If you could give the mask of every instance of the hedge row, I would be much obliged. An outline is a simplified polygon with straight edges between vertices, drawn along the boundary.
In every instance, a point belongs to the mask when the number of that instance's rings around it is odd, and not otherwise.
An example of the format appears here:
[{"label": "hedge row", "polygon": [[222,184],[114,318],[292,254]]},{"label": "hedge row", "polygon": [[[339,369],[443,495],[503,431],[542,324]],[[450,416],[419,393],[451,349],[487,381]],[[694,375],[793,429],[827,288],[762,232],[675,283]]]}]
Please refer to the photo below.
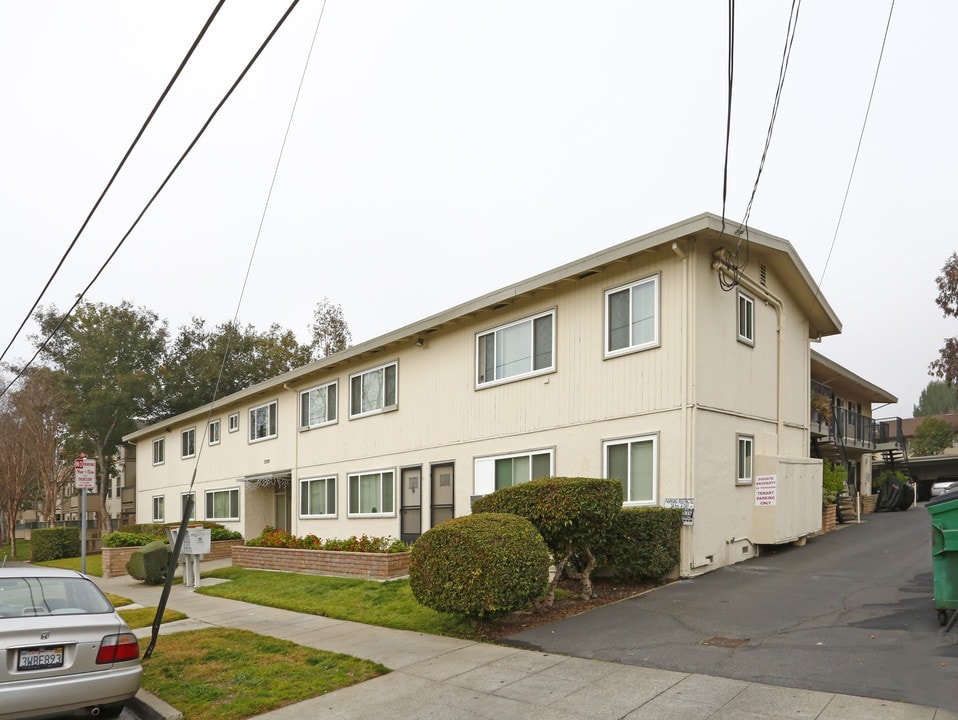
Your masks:
[{"label": "hedge row", "polygon": [[[134,524],[123,526],[118,531],[105,535],[102,540],[104,546],[113,548],[120,547],[143,546],[155,541],[167,542],[167,529],[171,527],[179,528],[179,523],[174,524]],[[239,532],[228,530],[221,524],[213,522],[196,522],[189,525],[199,525],[211,531],[211,541],[243,539]]]},{"label": "hedge row", "polygon": [[81,555],[80,534],[80,527],[54,527],[34,530],[31,534],[31,562],[43,562],[65,558],[77,557]]}]

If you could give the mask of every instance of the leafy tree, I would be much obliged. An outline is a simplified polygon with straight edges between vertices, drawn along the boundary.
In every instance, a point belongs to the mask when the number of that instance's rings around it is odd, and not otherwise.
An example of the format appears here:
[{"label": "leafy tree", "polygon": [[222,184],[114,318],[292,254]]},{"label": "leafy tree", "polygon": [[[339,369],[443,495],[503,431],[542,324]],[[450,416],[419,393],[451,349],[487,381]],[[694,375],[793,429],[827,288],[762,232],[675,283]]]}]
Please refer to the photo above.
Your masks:
[{"label": "leafy tree", "polygon": [[319,359],[341,351],[348,347],[352,339],[351,333],[345,320],[341,306],[333,303],[325,296],[315,307],[313,321],[310,326],[312,338],[311,346],[314,359]]},{"label": "leafy tree", "polygon": [[5,519],[12,556],[16,558],[16,537],[15,528],[18,515],[31,488],[32,477],[27,455],[28,443],[22,428],[22,421],[14,411],[9,401],[5,398],[0,400],[0,477],[0,513]]},{"label": "leafy tree", "polygon": [[123,435],[136,429],[137,420],[154,417],[159,389],[157,370],[164,355],[167,336],[166,323],[160,321],[155,313],[144,308],[135,308],[126,300],[119,305],[82,302],[65,321],[55,307],[39,309],[35,316],[44,337],[50,336],[59,324],[60,328],[42,349],[42,353],[62,374],[64,386],[72,398],[65,417],[70,432],[87,455],[97,460],[99,483],[92,510],[98,514],[100,528],[105,528],[104,500],[106,489],[113,474],[116,449]]},{"label": "leafy tree", "polygon": [[308,363],[311,356],[310,346],[299,344],[292,332],[274,324],[264,333],[258,333],[252,325],[242,328],[230,321],[207,331],[205,319],[194,317],[191,324],[183,327],[170,345],[160,374],[163,386],[163,394],[157,407],[159,417],[169,417],[192,409]]},{"label": "leafy tree", "polygon": [[934,415],[958,412],[958,397],[954,388],[941,381],[931,381],[921,393],[918,404],[913,407],[913,417],[925,417]]},{"label": "leafy tree", "polygon": [[933,417],[926,417],[919,424],[910,443],[910,448],[913,454],[920,456],[931,456],[941,454],[944,449],[952,446],[954,439],[954,432],[951,426],[946,421]]},{"label": "leafy tree", "polygon": [[[935,279],[939,292],[936,303],[941,309],[946,317],[958,317],[958,253],[953,253],[943,267],[940,275]],[[929,370],[931,374],[942,379],[950,386],[958,385],[958,338],[953,337],[945,339],[945,346],[941,348],[939,358],[931,363]]]},{"label": "leafy tree", "polygon": [[72,482],[74,475],[73,460],[79,452],[72,445],[65,419],[70,402],[70,396],[64,385],[62,374],[44,366],[31,370],[26,374],[20,388],[11,395],[12,406],[21,422],[21,431],[26,439],[28,460],[35,481],[36,491],[35,506],[41,519],[53,522],[65,487]]}]

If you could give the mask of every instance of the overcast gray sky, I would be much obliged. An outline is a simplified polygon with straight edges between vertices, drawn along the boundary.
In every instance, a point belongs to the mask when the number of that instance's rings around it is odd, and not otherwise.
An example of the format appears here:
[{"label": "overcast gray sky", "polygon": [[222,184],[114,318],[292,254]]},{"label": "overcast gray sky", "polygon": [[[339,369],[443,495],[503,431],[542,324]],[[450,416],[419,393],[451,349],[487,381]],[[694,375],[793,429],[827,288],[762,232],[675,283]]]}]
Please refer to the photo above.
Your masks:
[{"label": "overcast gray sky", "polygon": [[[303,0],[87,297],[90,301],[144,305],[169,321],[172,333],[196,315],[220,324],[233,316],[300,78],[306,72],[239,318],[263,330],[274,320],[305,338],[314,306],[323,295],[340,304],[358,343],[505,285],[704,211],[721,213],[727,82],[727,4],[718,0],[678,2],[529,0],[445,1],[328,0],[308,67],[306,61],[322,6],[321,0]],[[802,4],[775,130],[749,224],[791,241],[816,280],[822,276],[832,239],[837,239],[821,287],[845,329],[815,349],[899,397],[900,404],[875,413],[909,416],[945,337],[958,331],[936,308],[934,278],[958,244],[953,226],[958,162],[957,2],[917,0],[897,3],[843,222],[838,222],[888,19],[890,0],[816,0]],[[6,2],[0,2],[0,238],[5,257],[0,340],[6,346],[210,11],[214,0]],[[285,1],[229,0],[43,302],[66,308],[92,277],[287,5]],[[791,1],[738,1],[727,217],[742,220],[762,154],[786,35]],[[9,357],[26,357],[33,351],[24,336]]]}]

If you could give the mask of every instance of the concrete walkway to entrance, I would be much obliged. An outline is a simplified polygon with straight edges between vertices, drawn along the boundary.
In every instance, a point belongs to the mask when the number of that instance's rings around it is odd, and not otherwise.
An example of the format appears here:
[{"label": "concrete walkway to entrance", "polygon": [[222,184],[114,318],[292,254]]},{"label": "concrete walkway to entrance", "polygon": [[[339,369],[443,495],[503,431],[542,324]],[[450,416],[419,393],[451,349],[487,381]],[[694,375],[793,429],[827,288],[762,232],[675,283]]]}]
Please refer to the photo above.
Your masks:
[{"label": "concrete walkway to entrance", "polygon": [[[364,625],[206,596],[179,585],[173,587],[167,606],[187,614],[190,619],[163,626],[162,634],[214,626],[240,628],[324,650],[338,652],[378,662],[394,671],[384,676],[259,716],[271,720],[289,720],[310,717],[371,720],[473,718],[560,720],[612,719],[649,720],[786,720],[958,720],[958,714],[942,709],[811,690],[800,690],[739,680],[614,663]],[[133,599],[137,603],[155,607],[162,590],[127,577],[95,580],[103,590]],[[204,571],[230,562],[221,561],[202,564]],[[176,717],[161,707],[153,718]]]}]

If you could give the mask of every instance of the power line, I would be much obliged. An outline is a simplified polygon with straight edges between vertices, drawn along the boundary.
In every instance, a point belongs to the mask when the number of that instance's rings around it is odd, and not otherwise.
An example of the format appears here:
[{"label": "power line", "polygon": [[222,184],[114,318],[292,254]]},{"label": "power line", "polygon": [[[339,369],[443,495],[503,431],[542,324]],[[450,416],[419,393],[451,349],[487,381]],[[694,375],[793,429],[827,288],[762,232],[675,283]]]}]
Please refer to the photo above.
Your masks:
[{"label": "power line", "polygon": [[[171,588],[172,579],[188,524],[195,493],[193,491],[205,440],[201,440],[196,457],[189,487],[187,493],[187,502],[175,543],[170,556],[166,582],[163,588],[152,626],[151,639],[143,655],[144,661],[150,658],[158,638],[162,618]],[[300,80],[272,177],[251,253],[249,263],[245,274],[233,319],[235,325],[242,302],[253,261],[280,164],[282,160],[289,132],[305,78],[306,73],[325,8],[325,0],[323,0],[313,37]],[[230,336],[227,341],[207,416],[204,435],[208,432],[209,423],[213,413],[214,405],[230,351]],[[286,12],[237,81],[238,82],[299,1],[294,0]]]},{"label": "power line", "polygon": [[0,357],[0,363],[9,351],[38,306],[44,295],[62,267],[67,258],[111,187],[134,149],[196,49],[226,0],[220,0],[218,2],[150,112],[104,188],[92,207],[75,236],[29,310]]},{"label": "power line", "polygon": [[0,393],[0,397],[4,396],[9,389],[22,376],[61,328],[71,314],[82,301],[84,297],[118,252],[129,236],[198,142],[220,110],[241,82],[300,0],[293,1],[211,113],[198,132],[169,172],[94,276],[79,295],[73,304],[43,341],[29,361],[21,368],[16,376]]},{"label": "power line", "polygon": [[728,32],[729,36],[728,47],[727,88],[727,107],[725,151],[723,170],[722,209],[722,232],[724,233],[725,224],[728,178],[728,166],[730,139],[734,68],[734,20],[735,0],[729,0],[729,11]]},{"label": "power line", "polygon": [[870,111],[876,87],[883,56],[890,28],[895,1],[892,0],[890,6],[884,34],[871,89],[853,162],[840,210],[839,216],[823,269],[816,290],[816,299],[820,293],[820,289],[835,245],[849,195],[852,182],[857,164]]},{"label": "power line", "polygon": [[801,0],[793,0],[786,34],[786,38],[776,91],[764,147],[752,191],[742,223],[742,228],[746,228],[749,220],[752,207],[769,149],[774,126],[778,110],[798,21]]}]

